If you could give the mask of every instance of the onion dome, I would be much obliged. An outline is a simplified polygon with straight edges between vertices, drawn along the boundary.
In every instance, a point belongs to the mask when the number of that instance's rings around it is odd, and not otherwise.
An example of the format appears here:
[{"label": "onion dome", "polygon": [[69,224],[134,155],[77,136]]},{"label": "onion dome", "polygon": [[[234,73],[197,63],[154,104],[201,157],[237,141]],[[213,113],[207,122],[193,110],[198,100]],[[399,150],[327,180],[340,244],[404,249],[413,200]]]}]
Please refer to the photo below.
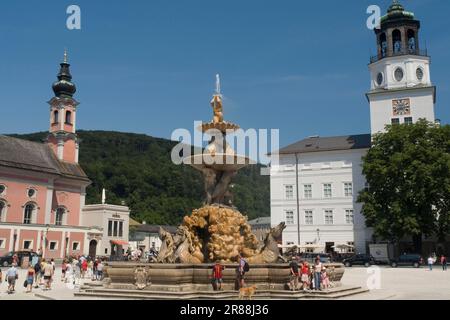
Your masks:
[{"label": "onion dome", "polygon": [[60,70],[57,76],[58,80],[54,83],[52,87],[56,97],[71,97],[75,94],[76,90],[76,85],[71,82],[72,78],[70,71],[70,65],[67,58],[67,50],[64,54],[64,59],[60,66]]},{"label": "onion dome", "polygon": [[387,11],[387,14],[381,18],[381,22],[383,23],[396,21],[413,20],[414,20],[414,13],[406,11],[405,10],[402,4],[400,4],[398,0],[393,0],[392,4],[390,6]]}]

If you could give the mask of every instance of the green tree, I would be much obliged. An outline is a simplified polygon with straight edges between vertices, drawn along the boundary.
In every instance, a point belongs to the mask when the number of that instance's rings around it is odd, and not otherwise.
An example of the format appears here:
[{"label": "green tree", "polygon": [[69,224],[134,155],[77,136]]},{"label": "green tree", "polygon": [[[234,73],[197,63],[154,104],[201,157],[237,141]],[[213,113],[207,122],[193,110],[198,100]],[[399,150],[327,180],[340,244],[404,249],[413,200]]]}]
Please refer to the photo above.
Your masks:
[{"label": "green tree", "polygon": [[439,126],[420,119],[416,124],[395,125],[386,127],[387,132],[375,135],[372,147],[363,160],[363,171],[369,187],[359,193],[358,201],[363,203],[362,212],[366,219],[367,226],[372,227],[376,236],[395,242],[404,237],[411,237],[416,251],[421,253],[422,247],[422,237],[436,235],[441,241],[449,233],[450,165],[450,126]]}]

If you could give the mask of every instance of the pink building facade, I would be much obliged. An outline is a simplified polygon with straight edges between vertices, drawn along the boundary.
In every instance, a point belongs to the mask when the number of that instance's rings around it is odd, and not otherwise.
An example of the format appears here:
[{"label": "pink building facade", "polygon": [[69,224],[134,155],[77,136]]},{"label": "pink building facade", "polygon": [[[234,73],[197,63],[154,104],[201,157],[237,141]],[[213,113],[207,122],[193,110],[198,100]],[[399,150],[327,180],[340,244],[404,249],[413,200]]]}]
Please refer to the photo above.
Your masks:
[{"label": "pink building facade", "polygon": [[50,119],[49,134],[46,143],[38,143],[0,135],[0,255],[13,251],[31,250],[42,254],[44,258],[63,258],[69,255],[87,254],[94,255],[98,254],[97,245],[102,236],[102,227],[83,226],[82,210],[85,204],[86,188],[91,182],[78,163],[78,139],[76,133],[76,115],[78,103],[73,97],[76,90],[75,85],[71,82],[72,78],[66,56],[58,74],[58,81],[53,84],[54,97],[50,100]]}]

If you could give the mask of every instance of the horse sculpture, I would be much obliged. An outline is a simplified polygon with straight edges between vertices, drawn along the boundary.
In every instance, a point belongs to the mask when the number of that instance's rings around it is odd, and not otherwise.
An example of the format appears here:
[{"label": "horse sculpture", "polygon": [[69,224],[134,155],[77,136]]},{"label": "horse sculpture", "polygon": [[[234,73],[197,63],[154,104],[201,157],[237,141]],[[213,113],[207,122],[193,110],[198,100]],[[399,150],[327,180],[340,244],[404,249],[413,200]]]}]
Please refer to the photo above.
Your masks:
[{"label": "horse sculpture", "polygon": [[180,263],[199,264],[204,262],[204,256],[201,252],[199,248],[194,247],[190,232],[186,226],[181,226],[177,228],[177,233],[175,237],[175,247],[177,248],[175,252],[174,257],[176,263]]},{"label": "horse sculpture", "polygon": [[260,252],[254,256],[247,258],[248,263],[258,264],[269,263],[276,263],[279,259],[284,260],[280,254],[280,251],[278,247],[278,243],[277,239],[281,237],[283,231],[286,227],[285,223],[281,222],[277,227],[271,229],[264,240],[264,244]]}]

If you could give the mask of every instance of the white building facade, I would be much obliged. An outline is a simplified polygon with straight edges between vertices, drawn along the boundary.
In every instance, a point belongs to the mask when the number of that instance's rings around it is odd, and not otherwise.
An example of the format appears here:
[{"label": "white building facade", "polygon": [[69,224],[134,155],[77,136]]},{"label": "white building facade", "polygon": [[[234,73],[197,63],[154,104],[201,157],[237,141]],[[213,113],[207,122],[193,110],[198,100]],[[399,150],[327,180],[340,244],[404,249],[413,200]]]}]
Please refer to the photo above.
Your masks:
[{"label": "white building facade", "polygon": [[276,225],[284,220],[287,226],[283,234],[283,245],[288,246],[293,244],[302,246],[317,245],[317,251],[331,251],[341,245],[356,246],[357,252],[365,252],[367,244],[370,240],[371,235],[365,228],[364,218],[361,213],[361,204],[356,202],[357,194],[365,185],[365,180],[362,174],[362,157],[370,146],[370,135],[358,135],[326,138],[314,137],[306,139],[280,150],[279,155],[279,165],[271,166],[271,224]]},{"label": "white building facade", "polygon": [[367,252],[368,245],[372,240],[372,230],[366,227],[364,217],[361,213],[362,204],[357,202],[358,193],[365,187],[366,182],[362,172],[362,158],[371,146],[372,135],[385,131],[386,125],[415,123],[419,118],[435,122],[434,106],[436,101],[436,89],[431,82],[430,69],[430,59],[426,51],[419,48],[419,36],[420,22],[416,20],[413,13],[405,11],[401,4],[394,2],[389,8],[387,14],[381,19],[381,28],[375,30],[378,55],[371,58],[369,68],[371,79],[371,89],[366,95],[369,103],[371,128],[371,134],[334,137],[310,137],[281,149],[277,153],[280,163],[272,163],[271,172],[271,226],[283,221],[288,225],[283,234],[283,245],[295,245],[315,247],[322,252],[331,252],[341,245],[346,245],[361,253]]}]

